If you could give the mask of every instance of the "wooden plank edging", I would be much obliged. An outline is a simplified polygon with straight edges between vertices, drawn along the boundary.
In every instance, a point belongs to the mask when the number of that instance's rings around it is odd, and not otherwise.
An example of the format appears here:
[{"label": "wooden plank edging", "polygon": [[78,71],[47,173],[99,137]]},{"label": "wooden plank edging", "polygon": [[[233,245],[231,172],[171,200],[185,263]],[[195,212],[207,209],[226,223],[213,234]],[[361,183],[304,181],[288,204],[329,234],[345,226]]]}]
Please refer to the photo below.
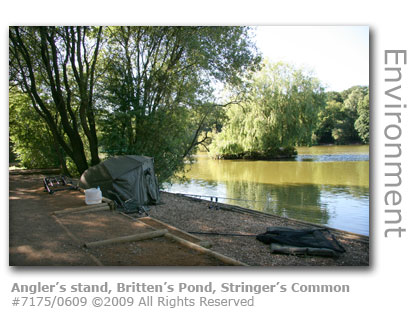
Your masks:
[{"label": "wooden plank edging", "polygon": [[[244,263],[211,250],[204,247],[199,244],[196,244],[190,241],[183,239],[172,234],[168,232],[164,236],[175,241],[182,245],[183,245],[189,248],[197,251],[211,256],[221,261],[234,266],[250,266]],[[156,228],[154,228],[148,224],[138,219],[136,219],[127,215],[123,214],[125,216],[132,220],[141,222],[142,223],[148,227],[155,229]],[[158,220],[160,222],[164,224],[162,221]],[[190,235],[189,233],[186,234]]]},{"label": "wooden plank edging", "polygon": [[149,232],[142,233],[131,235],[113,238],[93,242],[85,243],[84,246],[88,248],[110,244],[128,242],[145,240],[163,236],[167,234],[169,230],[165,229],[160,229],[162,230],[157,230]]},{"label": "wooden plank edging", "polygon": [[111,208],[105,203],[99,203],[101,204],[96,204],[79,207],[71,208],[67,208],[60,210],[55,211],[51,214],[55,214],[74,213],[82,213],[91,211],[97,211],[93,209],[98,209],[102,211]]},{"label": "wooden plank edging", "polygon": [[97,205],[99,206],[93,205],[91,206],[93,207],[81,207],[81,209],[79,208],[72,208],[61,210],[55,211],[51,213],[52,215],[68,213],[85,213],[101,211],[105,211],[112,210],[110,209],[112,208],[105,203],[102,205]]},{"label": "wooden plank edging", "polygon": [[218,259],[219,260],[227,264],[235,266],[248,266],[248,265],[244,263],[214,251],[203,247],[199,245],[189,241],[185,240],[170,233],[168,233],[164,236],[179,243],[180,244],[185,246],[189,248],[208,255]]},{"label": "wooden plank edging", "polygon": [[143,221],[147,218],[173,231],[180,232],[180,233],[185,235],[190,238],[194,239],[199,243],[204,241],[204,240],[196,236],[178,228],[168,224],[164,222],[150,216],[146,217],[138,218],[137,220],[149,225],[150,224]]}]

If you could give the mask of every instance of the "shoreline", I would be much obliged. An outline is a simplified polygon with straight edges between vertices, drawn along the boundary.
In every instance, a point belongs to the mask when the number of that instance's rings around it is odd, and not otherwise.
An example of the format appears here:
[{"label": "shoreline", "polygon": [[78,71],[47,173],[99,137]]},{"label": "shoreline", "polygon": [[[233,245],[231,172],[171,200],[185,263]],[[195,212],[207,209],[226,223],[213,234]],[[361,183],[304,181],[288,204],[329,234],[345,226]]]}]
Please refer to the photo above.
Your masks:
[{"label": "shoreline", "polygon": [[[284,217],[273,213],[265,212],[249,208],[244,207],[237,205],[230,204],[222,202],[217,202],[218,207],[223,209],[228,210],[234,211],[238,213],[244,213],[256,215],[260,215],[277,219],[282,219],[309,226],[320,228],[324,228],[339,234],[343,234],[358,238],[361,237],[367,241],[369,241],[369,235],[359,233],[341,229],[325,225],[297,219],[288,217]],[[202,201],[213,205],[216,203],[202,198],[206,197],[210,198],[211,196],[194,195],[190,195],[179,193],[175,193],[161,190],[160,192],[166,193],[182,197],[196,201]],[[213,196],[214,199],[219,197]],[[228,197],[224,199],[229,199]]]},{"label": "shoreline", "polygon": [[[219,203],[219,207],[223,208],[223,209],[235,211],[239,213],[246,213],[265,216],[268,217],[272,217],[276,219],[281,219],[291,221],[300,224],[308,226],[313,226],[319,228],[324,228],[334,232],[340,234],[348,235],[357,239],[360,238],[365,241],[369,241],[369,236],[364,234],[357,233],[349,231],[328,226],[297,219],[292,218],[288,217],[284,217],[271,213],[256,210],[235,205],[228,204],[224,203]],[[174,194],[176,195],[186,197],[191,198],[182,194]],[[201,198],[200,200],[211,203],[210,202]]]},{"label": "shoreline", "polygon": [[[257,240],[256,235],[264,233],[268,227],[290,227],[296,229],[305,228],[308,223],[264,213],[236,206],[218,203],[217,207],[209,201],[174,194],[166,192],[161,192],[160,204],[149,207],[148,213],[150,217],[182,231],[184,235],[189,234],[199,243],[210,243],[210,249],[216,253],[232,259],[249,266],[279,267],[294,266],[369,266],[369,237],[361,236],[340,230],[330,230],[347,251],[336,257],[325,257],[305,255],[294,255],[272,254],[269,246]],[[10,174],[9,179],[10,188],[9,199],[10,203],[9,212],[10,217],[9,226],[10,237],[9,250],[10,265],[95,265],[94,261],[78,246],[58,226],[50,214],[53,211],[75,206],[84,206],[84,195],[76,190],[69,190],[50,195],[44,192],[41,174],[20,175]],[[126,234],[131,224],[144,222],[144,216],[129,217],[137,221],[120,222],[119,211],[112,211],[109,216],[115,223],[103,224],[108,231],[103,230],[101,223],[108,218],[107,213],[93,213],[94,220],[86,222],[90,217],[74,214],[75,220],[67,221],[70,232],[80,237],[86,237],[88,242]],[[110,252],[112,260],[103,261],[103,265],[117,265],[119,260],[126,264],[128,259],[145,259],[156,251],[156,258],[166,254],[175,259],[174,254],[182,251],[178,250],[172,254],[164,249],[165,242],[152,243],[149,250],[138,258],[137,255],[115,251]],[[202,259],[197,254],[195,258],[185,257],[185,261],[173,260],[176,265],[193,265],[191,259]],[[162,265],[162,260],[152,260],[151,265]],[[210,265],[206,262],[198,263],[194,265]],[[101,252],[96,251],[96,256],[99,260]],[[99,235],[94,239],[94,233]]]},{"label": "shoreline", "polygon": [[219,209],[209,208],[210,201],[175,194],[161,191],[161,205],[151,206],[149,212],[150,216],[212,243],[212,249],[220,253],[252,266],[369,266],[369,237],[367,236],[332,228],[328,228],[347,251],[336,258],[330,258],[314,256],[302,256],[275,254],[271,254],[268,246],[255,239],[256,234],[264,233],[267,227],[275,226],[290,227],[297,229],[305,228],[307,226],[318,226],[310,223],[278,216],[236,206],[218,203]]}]

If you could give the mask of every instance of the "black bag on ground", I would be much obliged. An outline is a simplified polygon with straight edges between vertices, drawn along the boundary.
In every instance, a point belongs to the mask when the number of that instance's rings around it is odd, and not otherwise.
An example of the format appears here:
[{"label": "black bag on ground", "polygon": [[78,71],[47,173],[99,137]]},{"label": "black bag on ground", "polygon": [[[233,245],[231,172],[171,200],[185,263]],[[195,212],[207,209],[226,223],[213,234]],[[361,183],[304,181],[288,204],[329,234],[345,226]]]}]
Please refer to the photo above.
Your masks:
[{"label": "black bag on ground", "polygon": [[269,227],[265,233],[257,235],[257,240],[258,240],[266,244],[270,244],[272,253],[295,254],[304,254],[334,257],[346,251],[331,233],[326,229],[313,228],[301,229],[296,229],[284,227]]}]

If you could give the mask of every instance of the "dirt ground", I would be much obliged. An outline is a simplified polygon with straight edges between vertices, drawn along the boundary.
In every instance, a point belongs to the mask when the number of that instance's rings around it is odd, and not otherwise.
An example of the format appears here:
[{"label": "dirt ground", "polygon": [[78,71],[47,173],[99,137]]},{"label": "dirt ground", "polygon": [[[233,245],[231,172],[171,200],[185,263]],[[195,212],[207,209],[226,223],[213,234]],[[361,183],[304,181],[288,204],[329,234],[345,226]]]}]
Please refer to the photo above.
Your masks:
[{"label": "dirt ground", "polygon": [[[87,213],[64,213],[52,215],[49,213],[67,208],[84,207],[84,195],[78,191],[63,191],[50,195],[44,191],[41,174],[9,175],[9,236],[9,264],[13,266],[94,266],[98,265],[115,266],[214,266],[229,265],[216,258],[186,247],[168,238],[162,237],[142,241],[108,245],[84,249],[84,243],[149,231],[162,227],[147,217],[136,221],[123,215],[106,211]],[[208,202],[161,192],[161,205],[151,206],[148,212],[151,217],[187,232],[191,232],[191,236],[172,231],[176,235],[196,243],[201,239],[212,243],[212,250],[252,266],[369,266],[369,241],[364,236],[349,240],[350,234],[335,233],[338,240],[347,251],[336,258],[271,254],[268,246],[256,240],[254,235],[265,232],[268,226],[289,226],[301,229],[305,224],[273,216],[244,212],[221,204],[218,209],[210,208]]]},{"label": "dirt ground", "polygon": [[81,192],[74,190],[66,190],[57,192],[51,195],[44,191],[42,181],[43,175],[18,175],[12,174],[9,179],[9,265],[14,266],[182,266],[223,266],[230,265],[212,256],[207,255],[186,247],[170,239],[163,237],[140,241],[106,245],[88,248],[84,247],[86,243],[154,231],[156,229],[140,221],[135,221],[115,211],[106,210],[84,213],[80,212],[54,213],[69,208],[89,208],[84,201],[85,197]]}]

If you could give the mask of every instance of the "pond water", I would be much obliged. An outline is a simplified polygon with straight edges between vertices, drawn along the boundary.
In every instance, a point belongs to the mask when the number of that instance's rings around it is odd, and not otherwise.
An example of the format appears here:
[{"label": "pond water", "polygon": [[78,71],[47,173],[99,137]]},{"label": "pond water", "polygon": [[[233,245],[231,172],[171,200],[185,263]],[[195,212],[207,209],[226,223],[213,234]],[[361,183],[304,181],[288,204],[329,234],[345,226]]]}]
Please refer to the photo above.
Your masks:
[{"label": "pond water", "polygon": [[183,182],[176,177],[172,183],[164,186],[165,191],[203,197],[209,201],[209,197],[217,197],[218,202],[226,203],[274,214],[315,223],[360,234],[369,235],[369,146],[318,146],[298,148],[298,155],[295,160],[283,161],[213,160],[205,154],[199,154],[195,156],[195,161],[186,175],[187,181]]}]

